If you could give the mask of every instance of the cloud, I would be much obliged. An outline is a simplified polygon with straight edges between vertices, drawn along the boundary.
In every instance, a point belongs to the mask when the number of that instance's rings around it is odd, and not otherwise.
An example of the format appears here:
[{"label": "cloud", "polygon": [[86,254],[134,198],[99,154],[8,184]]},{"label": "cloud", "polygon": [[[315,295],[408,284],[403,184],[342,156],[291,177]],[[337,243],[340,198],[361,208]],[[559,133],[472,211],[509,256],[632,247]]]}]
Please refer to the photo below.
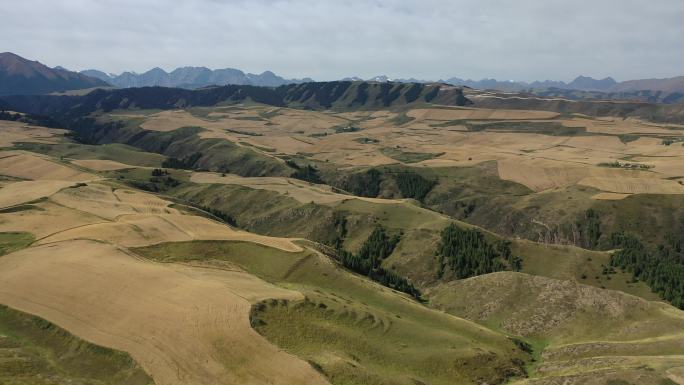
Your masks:
[{"label": "cloud", "polygon": [[53,65],[77,69],[94,68],[112,72],[127,70],[143,71],[158,66],[168,70],[179,66],[194,65],[215,68],[233,67],[253,72],[269,70],[291,77],[311,77],[324,80],[353,75],[367,77],[379,74],[434,79],[454,76],[475,78],[490,77],[521,80],[550,79],[568,80],[578,74],[623,79],[682,75],[684,23],[684,3],[680,0],[654,0],[647,5],[637,0],[479,0],[394,0],[346,0],[190,0],[173,2],[164,0],[4,0],[2,24],[0,50],[9,51]]}]

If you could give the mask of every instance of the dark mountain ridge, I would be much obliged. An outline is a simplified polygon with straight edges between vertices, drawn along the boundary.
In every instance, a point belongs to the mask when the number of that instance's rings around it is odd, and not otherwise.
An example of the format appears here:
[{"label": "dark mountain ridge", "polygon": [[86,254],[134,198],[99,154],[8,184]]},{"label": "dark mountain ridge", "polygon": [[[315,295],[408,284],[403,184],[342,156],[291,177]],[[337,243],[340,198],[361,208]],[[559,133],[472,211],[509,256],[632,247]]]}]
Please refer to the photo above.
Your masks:
[{"label": "dark mountain ridge", "polygon": [[232,103],[255,102],[274,106],[310,109],[367,109],[400,107],[407,104],[436,102],[449,105],[467,105],[471,102],[463,96],[463,90],[457,87],[441,84],[422,84],[351,82],[337,81],[335,82],[320,82],[286,85],[275,88],[244,85],[233,85],[192,90],[176,88],[150,87],[109,90],[96,90],[84,96],[60,96],[50,95],[28,96],[14,96],[0,99],[16,111],[48,116],[68,120],[86,116],[94,112],[133,108],[138,109],[171,109],[198,106],[211,106],[221,103]]},{"label": "dark mountain ridge", "polygon": [[60,67],[50,68],[36,61],[27,60],[13,53],[0,53],[0,95],[19,95],[42,94],[65,91],[110,86],[105,81],[66,70]]},{"label": "dark mountain ridge", "polygon": [[0,97],[0,105],[5,104],[6,109],[51,117],[64,122],[87,116],[95,112],[122,109],[173,109],[197,106],[212,106],[222,103],[233,104],[254,102],[280,107],[322,110],[400,109],[408,105],[432,104],[450,106],[471,106],[485,108],[519,109],[552,111],[562,113],[577,113],[593,116],[635,117],[656,122],[684,123],[684,104],[667,104],[636,101],[574,100],[556,97],[540,97],[534,95],[486,92],[439,83],[430,84],[344,81],[334,81],[284,85],[276,88],[245,85],[233,85],[192,90],[176,88],[150,87],[108,90],[100,89],[81,96],[29,95]]}]

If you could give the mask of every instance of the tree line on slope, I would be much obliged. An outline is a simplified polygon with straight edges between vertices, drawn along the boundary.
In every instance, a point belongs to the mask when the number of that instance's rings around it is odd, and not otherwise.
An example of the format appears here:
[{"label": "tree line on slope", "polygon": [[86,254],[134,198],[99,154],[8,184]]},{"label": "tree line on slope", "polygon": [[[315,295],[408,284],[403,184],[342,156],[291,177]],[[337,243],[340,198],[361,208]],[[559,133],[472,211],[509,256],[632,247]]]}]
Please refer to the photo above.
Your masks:
[{"label": "tree line on slope", "polygon": [[412,198],[422,202],[427,195],[437,183],[436,181],[427,179],[416,173],[412,172],[402,172],[394,175],[394,177],[402,197],[407,198]]},{"label": "tree line on slope", "polygon": [[475,229],[462,229],[453,223],[443,229],[437,252],[439,258],[438,277],[443,278],[449,273],[457,279],[462,279],[508,269],[519,271],[522,267],[522,258],[512,255],[510,248],[510,242],[503,240],[495,244],[489,242],[481,232]]},{"label": "tree line on slope", "polygon": [[643,281],[648,284],[650,288],[662,298],[680,309],[684,309],[684,256],[682,252],[681,242],[677,237],[668,236],[668,244],[657,245],[656,250],[650,250],[638,238],[621,232],[611,234],[611,242],[614,247],[621,247],[611,257],[611,266],[617,267],[632,274],[635,278]]},{"label": "tree line on slope", "polygon": [[389,179],[395,182],[402,198],[411,198],[422,202],[437,183],[436,181],[427,179],[414,171],[385,172],[375,169],[368,169],[370,170],[349,175],[341,183],[339,187],[357,196],[370,197],[374,198],[379,196],[381,192],[383,180]]},{"label": "tree line on slope", "polygon": [[397,235],[389,236],[383,227],[376,227],[364,243],[358,253],[355,254],[338,248],[338,253],[339,259],[342,265],[351,270],[360,274],[368,276],[371,279],[383,285],[408,294],[417,299],[421,299],[421,293],[409,280],[381,266],[383,260],[387,258],[394,250],[401,238],[401,235]]},{"label": "tree line on slope", "polygon": [[289,177],[302,180],[311,183],[321,184],[325,183],[321,178],[318,173],[318,169],[310,164],[305,165],[301,166],[293,160],[289,159],[285,163],[290,167],[296,171]]}]

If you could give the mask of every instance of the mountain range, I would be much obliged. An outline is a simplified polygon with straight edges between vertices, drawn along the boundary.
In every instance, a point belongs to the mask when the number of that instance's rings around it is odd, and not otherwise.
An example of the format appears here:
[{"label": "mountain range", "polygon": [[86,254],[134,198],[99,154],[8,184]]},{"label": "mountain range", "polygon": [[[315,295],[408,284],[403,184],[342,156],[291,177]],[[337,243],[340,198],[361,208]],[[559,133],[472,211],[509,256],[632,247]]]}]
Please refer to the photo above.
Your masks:
[{"label": "mountain range", "polygon": [[[380,75],[368,79],[368,81],[410,83],[432,83],[436,82],[482,90],[489,90],[518,93],[526,93],[546,97],[560,97],[575,100],[630,100],[657,103],[684,103],[684,76],[660,79],[644,79],[619,82],[610,77],[600,79],[584,76],[579,76],[570,82],[549,80],[528,82],[491,79],[474,80],[455,77],[435,81],[431,80],[392,78],[385,75]],[[362,79],[356,77],[348,77],[342,80],[358,81]]]},{"label": "mountain range", "polygon": [[[684,76],[660,79],[643,79],[618,82],[611,77],[600,79],[584,76],[579,76],[570,82],[557,81],[551,80],[527,82],[522,81],[500,80],[489,78],[479,80],[465,79],[455,77],[437,80],[423,80],[412,78],[405,79],[399,78],[391,78],[385,75],[380,75],[369,79],[367,81],[414,83],[418,82],[425,83],[437,82],[485,90],[489,89],[493,90],[515,92],[546,89],[560,89],[611,93],[641,91],[645,90],[669,92],[680,92],[684,90]],[[357,77],[349,77],[342,80],[362,80]]]},{"label": "mountain range", "polygon": [[496,90],[517,92],[532,89],[547,89],[552,88],[585,91],[592,91],[609,93],[630,92],[648,90],[652,91],[673,92],[680,92],[684,91],[684,76],[660,79],[649,79],[631,80],[619,82],[610,77],[602,79],[596,79],[584,76],[580,76],[568,83],[560,81],[552,81],[548,80],[544,81],[525,82],[509,81],[499,81],[495,79],[486,79],[478,81],[451,78],[446,80],[447,83],[481,89],[496,89]]},{"label": "mountain range", "polygon": [[277,75],[270,71],[266,71],[260,74],[245,73],[241,70],[230,68],[212,70],[205,67],[182,67],[169,72],[157,67],[141,74],[130,72],[125,72],[119,75],[108,74],[98,70],[87,70],[79,72],[83,75],[99,79],[119,88],[158,86],[193,89],[217,85],[249,85],[269,87],[275,87],[287,84],[296,84],[314,81],[310,79],[286,79]]},{"label": "mountain range", "polygon": [[[16,95],[43,94],[103,87],[127,88],[157,86],[191,89],[196,89],[211,86],[236,85],[246,85],[266,87],[278,87],[283,85],[313,82],[311,78],[297,79],[287,79],[269,71],[258,74],[246,73],[237,69],[229,68],[213,70],[205,67],[182,67],[169,72],[157,67],[141,74],[133,72],[126,72],[116,75],[93,69],[79,72],[74,72],[58,66],[51,68],[38,62],[25,59],[15,54],[7,52],[0,54],[0,95]],[[684,102],[684,76],[662,79],[643,79],[618,82],[612,78],[596,79],[585,76],[580,76],[570,82],[556,81],[551,80],[527,82],[490,79],[473,80],[454,77],[436,82],[479,89],[532,94],[548,97],[560,97],[578,100],[589,100],[604,99],[613,100],[622,99],[662,103],[677,103]],[[432,80],[406,79],[393,79],[385,75],[379,75],[366,80],[371,82],[420,83],[436,83]],[[342,81],[363,81],[358,77],[347,77]]]},{"label": "mountain range", "polygon": [[618,84],[613,78],[609,77],[602,79],[596,79],[589,77],[580,76],[568,83],[561,81],[555,81],[551,80],[527,82],[511,81],[502,81],[494,79],[470,80],[466,80],[458,78],[450,78],[445,81],[450,84],[468,86],[466,87],[481,89],[493,89],[503,91],[517,92],[532,89],[546,89],[551,88],[581,90],[582,91],[591,91],[608,92],[610,89]]}]

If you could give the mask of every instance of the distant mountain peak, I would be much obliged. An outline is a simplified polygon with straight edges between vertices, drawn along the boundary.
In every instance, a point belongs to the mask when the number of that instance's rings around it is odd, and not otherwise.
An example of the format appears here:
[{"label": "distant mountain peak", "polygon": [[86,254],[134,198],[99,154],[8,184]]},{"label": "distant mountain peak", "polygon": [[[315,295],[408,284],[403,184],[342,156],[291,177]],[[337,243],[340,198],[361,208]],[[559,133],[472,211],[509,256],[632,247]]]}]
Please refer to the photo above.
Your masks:
[{"label": "distant mountain peak", "polygon": [[392,81],[392,79],[385,75],[379,75],[369,79],[368,80],[368,81],[383,82],[388,82]]},{"label": "distant mountain peak", "polygon": [[141,76],[158,76],[163,77],[169,75],[166,71],[159,67],[155,67],[141,74]]},{"label": "distant mountain peak", "polygon": [[568,84],[568,88],[575,89],[586,90],[607,91],[618,83],[612,78],[608,77],[598,80],[591,77],[584,76],[580,75],[574,80]]}]

